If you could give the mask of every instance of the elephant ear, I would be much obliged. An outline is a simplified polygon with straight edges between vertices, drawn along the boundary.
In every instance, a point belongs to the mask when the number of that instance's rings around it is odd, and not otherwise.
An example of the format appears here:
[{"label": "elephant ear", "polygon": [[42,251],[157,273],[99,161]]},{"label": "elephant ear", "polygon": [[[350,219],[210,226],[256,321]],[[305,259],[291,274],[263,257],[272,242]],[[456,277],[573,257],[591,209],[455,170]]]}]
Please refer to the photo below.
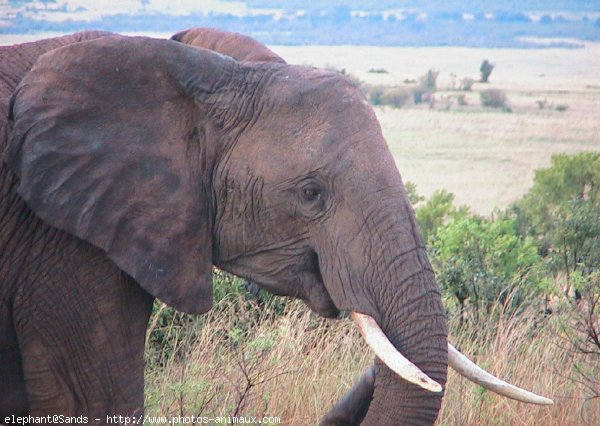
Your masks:
[{"label": "elephant ear", "polygon": [[254,62],[272,62],[286,64],[285,60],[261,43],[250,37],[238,33],[225,31],[212,28],[194,28],[174,34],[171,39],[193,46],[211,50],[231,57],[239,61]]},{"label": "elephant ear", "polygon": [[215,96],[233,75],[237,63],[230,58],[170,41],[114,36],[75,44],[54,50],[42,56],[22,81],[11,100],[11,115],[14,125],[5,160],[20,179],[18,191],[35,213],[50,225],[68,232],[105,251],[112,260],[150,293],[179,310],[192,313],[207,312],[212,306],[212,232],[210,179],[215,152],[205,135],[210,135],[209,110],[215,107]]}]

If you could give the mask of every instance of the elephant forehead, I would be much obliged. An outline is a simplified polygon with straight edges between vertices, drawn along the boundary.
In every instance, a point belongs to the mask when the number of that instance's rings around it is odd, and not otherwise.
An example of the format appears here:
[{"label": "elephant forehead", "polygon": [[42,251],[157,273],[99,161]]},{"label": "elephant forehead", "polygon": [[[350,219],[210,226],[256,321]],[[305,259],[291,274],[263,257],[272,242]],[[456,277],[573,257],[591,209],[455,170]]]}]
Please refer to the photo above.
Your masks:
[{"label": "elephant forehead", "polygon": [[360,91],[341,74],[329,71],[295,66],[278,67],[273,84],[266,89],[259,111],[260,116],[241,136],[241,148],[237,153],[243,162],[252,161],[254,172],[262,172],[276,179],[297,176],[317,170],[322,170],[326,173],[335,172],[336,168],[363,166],[370,161],[380,161],[381,154],[389,155],[376,116]]},{"label": "elephant forehead", "polygon": [[372,109],[358,90],[344,81],[340,82],[337,78],[326,78],[325,81],[296,81],[283,91],[279,91],[276,99],[271,101],[263,114],[264,120],[256,129],[264,139],[276,141],[275,148],[286,149],[293,147],[298,153],[304,152],[308,155],[321,152],[329,152],[337,147],[355,144],[361,141],[367,141],[380,134],[380,127]]},{"label": "elephant forehead", "polygon": [[257,144],[257,150],[250,157],[253,164],[253,173],[263,177],[265,184],[279,185],[288,182],[292,184],[299,182],[305,177],[311,175],[318,175],[330,182],[339,181],[346,181],[351,185],[357,188],[372,184],[377,187],[384,186],[390,186],[391,181],[398,183],[397,178],[390,175],[390,173],[397,174],[393,159],[381,137],[374,132],[369,136],[356,140],[345,139],[337,140],[325,132],[321,137],[324,142],[318,142],[308,139],[301,139],[295,142],[275,143],[273,147],[266,144]]}]

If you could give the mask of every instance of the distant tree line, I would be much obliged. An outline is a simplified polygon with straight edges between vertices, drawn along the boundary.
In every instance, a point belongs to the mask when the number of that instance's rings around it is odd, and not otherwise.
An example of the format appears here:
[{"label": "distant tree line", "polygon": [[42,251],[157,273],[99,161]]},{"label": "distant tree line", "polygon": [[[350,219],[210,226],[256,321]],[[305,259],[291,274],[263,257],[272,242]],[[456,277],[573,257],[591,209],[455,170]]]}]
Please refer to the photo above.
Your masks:
[{"label": "distant tree line", "polygon": [[[157,13],[136,15],[123,14],[108,16],[96,21],[78,21],[75,14],[73,20],[60,22],[38,20],[18,14],[1,29],[5,33],[25,33],[47,31],[75,31],[92,28],[118,32],[137,31],[175,32],[184,28],[196,26],[207,26],[240,32],[250,35],[267,44],[307,45],[340,44],[398,46],[437,46],[441,45],[503,47],[540,47],[521,37],[573,38],[587,40],[600,40],[600,18],[594,20],[584,17],[580,19],[568,19],[561,16],[544,15],[539,21],[534,21],[524,12],[495,11],[492,16],[479,12],[471,14],[470,19],[464,20],[463,13],[446,11],[429,13],[425,17],[418,12],[406,13],[401,20],[394,15],[373,14],[357,15],[347,6],[307,11],[302,16],[291,12],[278,19],[270,15],[236,16],[221,14],[192,14],[184,16],[175,16]],[[577,47],[576,43],[556,42],[543,47]]]}]

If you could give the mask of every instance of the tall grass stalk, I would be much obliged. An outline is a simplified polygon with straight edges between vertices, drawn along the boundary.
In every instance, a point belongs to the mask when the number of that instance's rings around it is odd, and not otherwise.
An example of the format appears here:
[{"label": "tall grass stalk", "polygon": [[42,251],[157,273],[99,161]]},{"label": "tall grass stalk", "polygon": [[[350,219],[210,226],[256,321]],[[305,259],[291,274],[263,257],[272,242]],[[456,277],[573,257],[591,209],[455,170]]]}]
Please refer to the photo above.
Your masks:
[{"label": "tall grass stalk", "polygon": [[[167,324],[161,331],[155,322],[151,333],[164,332],[171,343],[166,353],[148,349],[146,380],[146,410],[148,414],[173,416],[182,415],[212,415],[279,416],[285,425],[314,425],[333,403],[337,401],[372,360],[372,355],[349,320],[326,320],[313,316],[301,302],[288,302],[281,314],[273,315],[269,306],[261,306],[238,295],[220,301],[210,313],[196,318],[187,317],[177,323],[184,325]],[[551,319],[544,319],[536,309],[531,308],[516,315],[499,312],[490,316],[489,322],[458,327],[458,318],[450,318],[451,342],[487,370],[501,378],[554,399],[555,405],[548,407],[533,406],[503,398],[469,382],[451,370],[438,425],[600,425],[600,401],[592,398],[588,384],[577,380],[574,368],[594,368],[594,362],[561,343]]]}]

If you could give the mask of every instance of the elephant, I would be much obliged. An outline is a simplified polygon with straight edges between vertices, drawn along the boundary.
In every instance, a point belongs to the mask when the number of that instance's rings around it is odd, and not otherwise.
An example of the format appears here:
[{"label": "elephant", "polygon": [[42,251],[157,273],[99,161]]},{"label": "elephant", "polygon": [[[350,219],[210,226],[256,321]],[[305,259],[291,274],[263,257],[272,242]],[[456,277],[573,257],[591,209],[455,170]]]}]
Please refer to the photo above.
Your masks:
[{"label": "elephant", "polygon": [[0,153],[0,418],[9,415],[84,415],[108,424],[110,415],[143,415],[143,357],[145,333],[154,297],[183,312],[202,314],[212,309],[212,266],[246,278],[269,292],[301,299],[318,315],[334,319],[347,310],[378,357],[374,364],[324,418],[322,424],[432,425],[438,416],[449,364],[467,377],[509,397],[542,404],[550,401],[491,378],[449,345],[441,296],[406,191],[373,111],[357,87],[339,72],[289,64],[260,43],[247,37],[217,30],[191,29],[166,40],[89,32],[1,49],[0,82]]}]

